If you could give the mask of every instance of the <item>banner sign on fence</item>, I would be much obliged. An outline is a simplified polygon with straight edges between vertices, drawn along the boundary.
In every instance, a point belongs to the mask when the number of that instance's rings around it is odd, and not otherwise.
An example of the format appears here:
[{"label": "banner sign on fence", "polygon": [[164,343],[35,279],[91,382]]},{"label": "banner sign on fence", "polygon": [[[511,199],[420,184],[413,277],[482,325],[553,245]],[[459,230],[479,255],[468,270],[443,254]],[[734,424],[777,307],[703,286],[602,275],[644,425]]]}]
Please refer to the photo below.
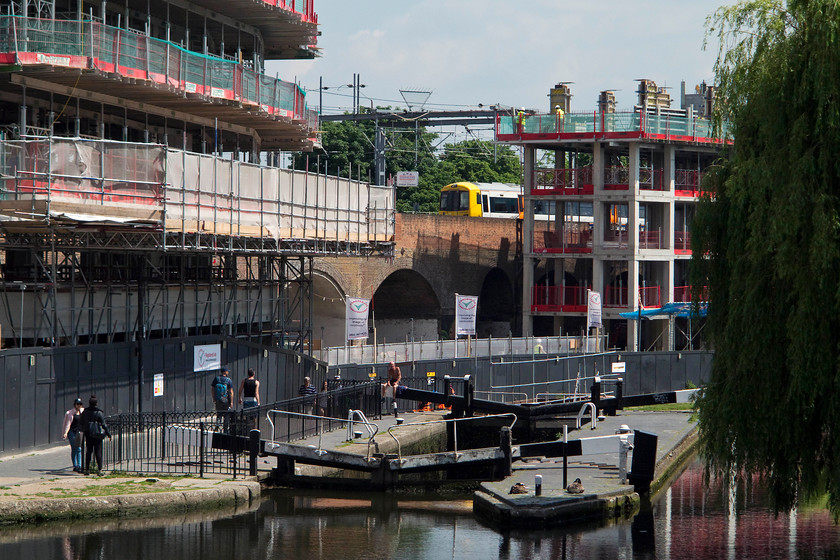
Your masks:
[{"label": "banner sign on fence", "polygon": [[153,396],[156,397],[162,396],[164,392],[164,377],[162,373],[154,374],[153,383]]},{"label": "banner sign on fence", "polygon": [[368,339],[368,318],[370,303],[370,299],[357,298],[353,298],[346,296],[346,340]]},{"label": "banner sign on fence", "polygon": [[221,344],[212,344],[208,345],[196,345],[194,348],[194,372],[217,370],[221,368]]},{"label": "banner sign on fence", "polygon": [[396,176],[396,187],[417,187],[419,183],[419,171],[399,171]]},{"label": "banner sign on fence", "polygon": [[478,296],[471,296],[461,295],[456,293],[456,335],[476,335],[475,327]]},{"label": "banner sign on fence", "polygon": [[598,291],[588,290],[587,321],[588,327],[594,327],[599,328],[603,327],[602,322],[602,308],[601,295]]}]

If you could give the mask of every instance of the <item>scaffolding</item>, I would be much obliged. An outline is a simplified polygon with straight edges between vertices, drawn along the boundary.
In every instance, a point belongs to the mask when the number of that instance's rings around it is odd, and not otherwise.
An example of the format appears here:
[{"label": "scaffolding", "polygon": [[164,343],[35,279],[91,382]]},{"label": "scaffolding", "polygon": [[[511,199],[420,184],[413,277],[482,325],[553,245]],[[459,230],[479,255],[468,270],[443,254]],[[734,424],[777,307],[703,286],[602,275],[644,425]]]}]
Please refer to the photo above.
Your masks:
[{"label": "scaffolding", "polygon": [[0,273],[0,327],[4,346],[57,346],[219,333],[305,351],[311,339],[311,285],[313,257],[320,255],[393,255],[394,190],[354,180],[263,166],[151,144],[55,137],[0,141],[0,223],[4,256]]}]

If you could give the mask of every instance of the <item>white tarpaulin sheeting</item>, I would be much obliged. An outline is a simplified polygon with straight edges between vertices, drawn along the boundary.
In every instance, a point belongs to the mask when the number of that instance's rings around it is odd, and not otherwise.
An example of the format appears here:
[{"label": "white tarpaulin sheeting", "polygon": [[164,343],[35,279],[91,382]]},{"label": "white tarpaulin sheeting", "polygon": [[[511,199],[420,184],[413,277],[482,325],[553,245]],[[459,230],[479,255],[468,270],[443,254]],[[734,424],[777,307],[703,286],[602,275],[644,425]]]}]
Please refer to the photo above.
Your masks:
[{"label": "white tarpaulin sheeting", "polygon": [[75,206],[58,210],[82,216],[89,214],[97,219],[79,218],[78,221],[116,221],[137,210],[156,212],[165,219],[164,226],[190,232],[196,231],[254,237],[267,236],[277,239],[319,239],[338,242],[387,241],[393,234],[394,189],[387,187],[377,187],[361,181],[251,164],[215,156],[168,149],[160,145],[71,138],[0,142],[0,174],[7,190],[16,200],[35,199],[72,202]]}]

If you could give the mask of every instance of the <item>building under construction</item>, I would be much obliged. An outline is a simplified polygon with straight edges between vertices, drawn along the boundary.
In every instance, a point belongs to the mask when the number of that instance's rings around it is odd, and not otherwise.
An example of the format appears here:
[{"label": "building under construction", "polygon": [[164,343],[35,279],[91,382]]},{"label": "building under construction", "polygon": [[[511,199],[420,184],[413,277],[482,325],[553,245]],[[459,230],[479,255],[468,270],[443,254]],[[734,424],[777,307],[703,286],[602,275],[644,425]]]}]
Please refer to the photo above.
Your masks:
[{"label": "building under construction", "polygon": [[[311,349],[311,264],[313,256],[390,254],[393,243],[393,191],[362,182],[278,168],[281,151],[311,150],[316,141],[317,115],[308,109],[304,93],[296,84],[264,74],[266,60],[314,57],[317,53],[318,20],[311,0],[127,0],[84,3],[80,0],[6,0],[0,18],[0,127],[0,329],[7,383],[26,385],[28,377],[55,382],[64,375],[77,375],[75,384],[50,391],[75,395],[104,385],[77,381],[80,370],[97,379],[108,367],[137,380],[141,393],[106,401],[112,412],[143,407],[144,341],[176,341],[181,353],[192,339],[238,341],[299,352]],[[190,359],[172,361],[163,349],[153,371],[192,370]],[[97,351],[110,345],[126,346],[126,360]],[[51,348],[49,365],[43,367],[35,357]],[[55,352],[76,356],[59,363]],[[190,407],[192,403],[173,403],[174,408]],[[7,422],[15,411],[4,411]]]},{"label": "building under construction", "polygon": [[[690,226],[702,192],[702,177],[720,154],[725,131],[714,131],[710,118],[714,101],[714,88],[703,83],[687,96],[683,85],[681,108],[671,108],[670,93],[650,80],[638,80],[638,101],[632,111],[617,112],[614,91],[602,91],[594,112],[571,112],[571,91],[567,84],[559,83],[550,92],[550,110],[543,114],[518,113],[497,119],[496,141],[520,145],[524,150],[524,199],[523,334],[588,334],[590,326],[587,316],[591,293],[601,302],[601,323],[608,334],[610,346],[632,350],[697,348],[697,316],[703,314],[703,305],[692,307],[691,302],[705,300],[705,287],[690,285],[688,266],[691,255]],[[537,165],[539,151],[553,152],[555,165],[543,169]]]}]

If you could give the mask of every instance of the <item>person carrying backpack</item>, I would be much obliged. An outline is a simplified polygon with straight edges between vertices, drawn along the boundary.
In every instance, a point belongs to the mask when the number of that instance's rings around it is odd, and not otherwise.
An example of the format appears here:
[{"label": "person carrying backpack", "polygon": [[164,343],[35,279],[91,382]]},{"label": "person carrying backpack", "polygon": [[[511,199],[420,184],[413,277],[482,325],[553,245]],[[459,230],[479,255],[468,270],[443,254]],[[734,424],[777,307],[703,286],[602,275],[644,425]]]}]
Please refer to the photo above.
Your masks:
[{"label": "person carrying backpack", "polygon": [[[229,376],[229,371],[226,367],[222,367],[218,375],[213,380],[211,384],[212,395],[215,405],[215,409],[217,413],[217,423],[226,419],[227,414],[231,407],[234,394],[233,383]],[[227,428],[227,421],[225,421],[225,428]]]},{"label": "person carrying backpack", "polygon": [[90,469],[91,455],[95,457],[99,475],[104,474],[104,465],[102,451],[102,443],[105,437],[111,440],[111,435],[102,410],[98,408],[98,400],[96,395],[92,395],[89,400],[89,406],[81,413],[80,422],[82,428],[85,434],[85,442],[86,450],[85,454],[84,475],[90,475]]}]

